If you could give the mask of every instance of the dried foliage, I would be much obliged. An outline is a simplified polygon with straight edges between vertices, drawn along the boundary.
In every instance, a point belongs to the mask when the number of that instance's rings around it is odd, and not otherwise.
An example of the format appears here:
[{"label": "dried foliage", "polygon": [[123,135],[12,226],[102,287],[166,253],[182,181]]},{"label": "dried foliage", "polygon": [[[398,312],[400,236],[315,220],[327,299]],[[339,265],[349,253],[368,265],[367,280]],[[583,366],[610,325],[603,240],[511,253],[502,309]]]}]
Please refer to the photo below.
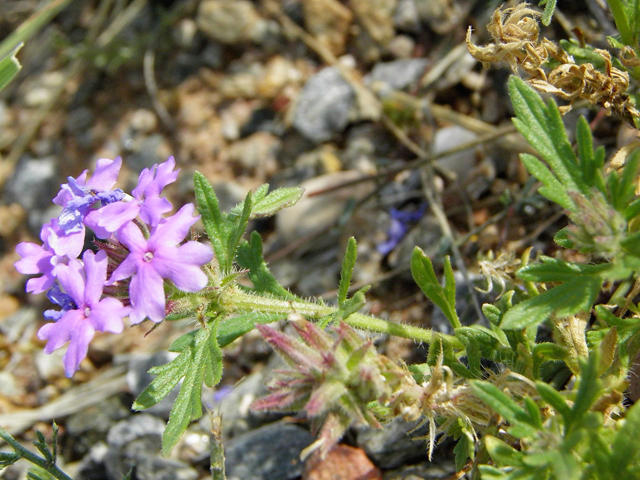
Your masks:
[{"label": "dried foliage", "polygon": [[[568,101],[570,105],[559,107],[563,113],[569,111],[576,100],[581,99],[586,100],[595,105],[601,105],[609,113],[614,112],[628,119],[640,115],[626,93],[629,86],[629,74],[613,65],[611,55],[607,50],[593,49],[603,59],[604,67],[599,69],[592,63],[587,62],[578,64],[573,57],[555,43],[545,38],[539,39],[539,27],[538,20],[541,14],[524,3],[511,8],[499,8],[495,11],[487,28],[494,41],[486,46],[475,45],[471,39],[471,28],[467,31],[466,42],[471,55],[486,65],[502,61],[508,62],[515,74],[523,72],[529,76],[528,83],[540,91],[554,94]],[[635,64],[638,60],[627,48],[622,54],[624,58],[624,64],[630,66]]]}]

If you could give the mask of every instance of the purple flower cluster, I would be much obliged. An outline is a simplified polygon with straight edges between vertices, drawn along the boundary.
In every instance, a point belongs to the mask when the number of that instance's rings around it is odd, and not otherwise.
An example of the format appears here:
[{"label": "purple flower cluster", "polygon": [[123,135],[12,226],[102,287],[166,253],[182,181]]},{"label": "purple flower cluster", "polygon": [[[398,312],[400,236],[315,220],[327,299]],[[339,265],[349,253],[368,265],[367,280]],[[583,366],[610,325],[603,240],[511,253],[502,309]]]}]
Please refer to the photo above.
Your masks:
[{"label": "purple flower cluster", "polygon": [[[165,318],[165,302],[164,279],[171,280],[178,289],[195,293],[207,286],[208,280],[201,266],[211,261],[213,256],[212,248],[194,241],[183,242],[191,227],[200,217],[193,217],[194,207],[189,203],[172,216],[163,218],[172,208],[171,202],[160,196],[164,187],[176,181],[178,174],[172,156],[167,161],[142,171],[132,197],[114,188],[123,160],[99,159],[93,176],[87,180],[87,170],[76,178],[70,177],[53,201],[62,207],[61,215],[44,225],[41,232],[42,245],[26,242],[20,243],[15,249],[22,258],[14,264],[19,273],[41,275],[27,280],[26,291],[35,294],[47,291],[47,298],[61,310],[47,310],[44,317],[52,321],[39,329],[38,338],[47,341],[45,352],[49,353],[69,343],[63,359],[67,377],[73,375],[87,354],[88,346],[96,331],[119,333],[123,330],[123,319],[128,316],[131,323],[139,323],[146,318],[158,323]],[[89,227],[102,242],[96,242],[102,250],[97,253],[87,249],[80,260],[85,240],[85,227]],[[116,298],[105,294],[105,287],[120,294]]]}]

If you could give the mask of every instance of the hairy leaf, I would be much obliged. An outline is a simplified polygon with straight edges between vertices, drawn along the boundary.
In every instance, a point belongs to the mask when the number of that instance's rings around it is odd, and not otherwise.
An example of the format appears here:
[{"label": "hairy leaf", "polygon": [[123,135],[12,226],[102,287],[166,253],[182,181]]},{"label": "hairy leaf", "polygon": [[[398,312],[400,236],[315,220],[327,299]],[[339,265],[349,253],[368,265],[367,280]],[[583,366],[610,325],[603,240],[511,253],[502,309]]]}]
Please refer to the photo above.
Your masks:
[{"label": "hairy leaf", "polygon": [[603,280],[595,276],[578,276],[578,277],[553,288],[537,296],[519,303],[505,313],[500,327],[506,330],[524,329],[529,326],[538,324],[549,318],[553,314],[560,318],[590,310],[600,290]]},{"label": "hairy leaf", "polygon": [[425,294],[434,304],[440,308],[451,323],[454,329],[461,326],[454,304],[450,303],[451,295],[451,290],[455,291],[455,284],[451,286],[452,279],[445,273],[446,284],[444,290],[437,278],[431,261],[419,247],[415,247],[411,260],[411,270],[414,280]]}]

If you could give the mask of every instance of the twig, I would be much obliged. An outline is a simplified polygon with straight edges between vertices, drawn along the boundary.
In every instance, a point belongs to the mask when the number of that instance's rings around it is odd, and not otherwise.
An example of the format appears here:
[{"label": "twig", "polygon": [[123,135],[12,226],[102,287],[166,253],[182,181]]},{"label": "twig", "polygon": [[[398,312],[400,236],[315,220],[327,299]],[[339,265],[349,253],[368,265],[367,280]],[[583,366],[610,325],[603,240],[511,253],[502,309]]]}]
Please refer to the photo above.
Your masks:
[{"label": "twig", "polygon": [[496,129],[492,132],[482,136],[472,141],[462,144],[436,155],[429,155],[404,164],[388,168],[379,173],[370,175],[364,175],[360,178],[322,189],[306,193],[310,197],[327,193],[344,188],[347,188],[359,183],[376,180],[393,175],[406,170],[412,170],[427,165],[431,164],[436,160],[467,150],[498,139],[516,131],[514,127],[510,126],[499,129]]},{"label": "twig", "polygon": [[0,424],[10,433],[14,435],[31,426],[36,422],[49,420],[66,416],[84,409],[125,390],[128,385],[124,366],[119,366],[85,384],[80,385],[67,391],[58,398],[36,409],[19,411],[0,415]]}]

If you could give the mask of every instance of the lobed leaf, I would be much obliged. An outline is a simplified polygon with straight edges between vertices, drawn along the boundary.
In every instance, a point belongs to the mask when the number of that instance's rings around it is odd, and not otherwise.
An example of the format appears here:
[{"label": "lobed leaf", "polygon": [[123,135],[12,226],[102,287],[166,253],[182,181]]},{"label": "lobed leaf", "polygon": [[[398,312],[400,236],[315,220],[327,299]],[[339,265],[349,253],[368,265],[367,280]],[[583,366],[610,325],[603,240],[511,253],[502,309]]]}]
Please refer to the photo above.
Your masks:
[{"label": "lobed leaf", "polygon": [[640,429],[640,402],[636,402],[632,407],[627,410],[622,426],[617,433],[613,442],[611,450],[610,465],[615,466],[616,470],[619,474],[623,474],[633,463],[638,461],[640,454],[637,443],[637,436]]},{"label": "lobed leaf", "polygon": [[207,234],[215,252],[217,261],[223,274],[230,273],[232,258],[229,258],[228,249],[228,234],[225,215],[220,211],[219,204],[217,197],[210,182],[201,173],[196,171],[194,174],[194,187],[197,206]]},{"label": "lobed leaf", "polygon": [[342,306],[347,299],[348,291],[351,281],[357,257],[357,245],[354,237],[350,237],[347,244],[347,247],[343,261],[338,292],[338,305]]},{"label": "lobed leaf", "polygon": [[411,270],[414,280],[418,285],[426,296],[437,306],[441,309],[452,325],[454,329],[461,326],[457,313],[455,309],[455,304],[451,304],[449,300],[451,297],[451,288],[455,289],[455,285],[451,286],[451,284],[445,285],[447,293],[440,284],[437,278],[431,261],[418,246],[414,248],[411,260]]},{"label": "lobed leaf", "polygon": [[551,99],[546,106],[538,94],[520,78],[513,76],[508,81],[509,92],[516,116],[513,120],[515,126],[547,163],[565,190],[578,191],[587,194],[587,189],[580,176],[580,169],[574,152],[568,139],[562,119],[557,106]]},{"label": "lobed leaf", "polygon": [[22,67],[16,56],[17,53],[22,46],[22,44],[20,44],[9,54],[5,56],[0,59],[0,91],[16,76]]},{"label": "lobed leaf", "polygon": [[507,311],[502,320],[501,328],[505,330],[512,330],[523,329],[540,323],[547,319],[553,314],[560,318],[590,310],[600,290],[603,280],[595,276],[579,276],[538,295],[519,303]]}]

